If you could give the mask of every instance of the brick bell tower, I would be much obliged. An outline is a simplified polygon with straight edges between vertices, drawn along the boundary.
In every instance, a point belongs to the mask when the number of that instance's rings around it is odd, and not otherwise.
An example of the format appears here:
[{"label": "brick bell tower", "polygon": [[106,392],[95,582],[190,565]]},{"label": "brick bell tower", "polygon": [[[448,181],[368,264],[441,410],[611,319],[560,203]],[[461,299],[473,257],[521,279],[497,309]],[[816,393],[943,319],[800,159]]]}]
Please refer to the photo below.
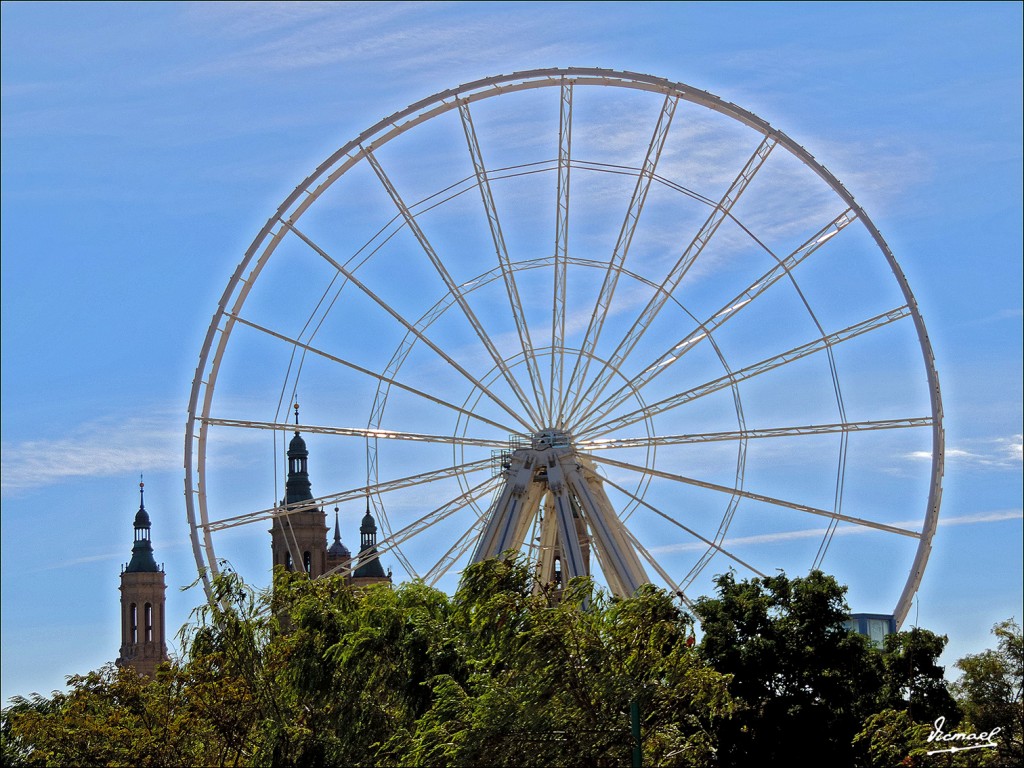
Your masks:
[{"label": "brick bell tower", "polygon": [[284,514],[275,515],[271,529],[273,565],[283,567],[287,570],[304,572],[313,579],[322,575],[327,571],[327,534],[326,513],[314,503],[308,471],[308,452],[305,441],[300,434],[298,416],[299,404],[294,405],[296,429],[287,451],[288,469],[284,498],[278,510]]},{"label": "brick bell tower", "polygon": [[158,664],[168,660],[165,638],[165,574],[154,558],[150,532],[152,523],[144,505],[144,484],[140,482],[140,506],[134,520],[134,541],[131,560],[123,569],[121,575],[121,619],[122,637],[120,653],[115,665],[132,667],[141,675],[153,677]]}]

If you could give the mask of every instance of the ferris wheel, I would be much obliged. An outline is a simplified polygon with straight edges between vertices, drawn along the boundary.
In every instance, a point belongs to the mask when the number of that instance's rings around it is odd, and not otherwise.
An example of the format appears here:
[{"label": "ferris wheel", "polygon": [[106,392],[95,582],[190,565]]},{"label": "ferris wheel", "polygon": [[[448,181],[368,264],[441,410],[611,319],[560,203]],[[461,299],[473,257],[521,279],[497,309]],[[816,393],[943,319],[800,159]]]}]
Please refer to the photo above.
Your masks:
[{"label": "ferris wheel", "polygon": [[[290,194],[262,228],[227,284],[205,338],[190,398],[185,442],[186,500],[194,553],[207,588],[222,559],[265,579],[270,567],[268,525],[292,514],[281,502],[286,445],[296,430],[306,438],[315,504],[355,521],[370,507],[381,529],[376,553],[403,577],[447,587],[468,563],[520,549],[536,564],[538,583],[556,586],[588,572],[612,593],[626,596],[648,581],[667,587],[687,602],[712,590],[712,576],[732,568],[742,577],[825,569],[850,586],[851,605],[904,618],[923,574],[938,518],[943,462],[942,408],[932,350],[916,301],[889,246],[847,189],[803,147],[752,113],[706,92],[657,77],[599,69],[561,67],[490,77],[438,93],[384,119],[335,151]],[[295,398],[303,402],[300,425],[288,419]]]}]

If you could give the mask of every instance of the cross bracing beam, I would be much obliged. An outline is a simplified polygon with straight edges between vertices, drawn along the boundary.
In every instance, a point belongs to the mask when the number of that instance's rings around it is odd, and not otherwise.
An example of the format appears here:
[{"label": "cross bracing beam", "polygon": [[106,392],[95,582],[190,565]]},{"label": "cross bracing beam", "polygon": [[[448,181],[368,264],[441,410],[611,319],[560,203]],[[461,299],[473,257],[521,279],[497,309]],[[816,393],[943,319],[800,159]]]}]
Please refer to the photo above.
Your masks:
[{"label": "cross bracing beam", "polygon": [[792,426],[707,433],[648,436],[629,438],[596,438],[579,441],[576,446],[584,450],[598,450],[686,444],[786,437],[908,428],[929,427],[934,423],[931,417],[834,423],[828,424]]},{"label": "cross bracing beam", "polygon": [[212,521],[199,526],[206,530],[215,531],[270,519],[284,517],[315,507],[329,506],[359,499],[364,499],[367,495],[385,493],[456,476],[489,469],[492,461],[488,458],[383,482],[368,486],[362,486],[337,493],[317,497],[289,507],[277,506],[253,512]]},{"label": "cross bracing beam", "polygon": [[[282,222],[305,243],[348,279],[348,281],[386,312],[408,331],[412,332],[419,340],[433,351],[450,366],[470,382],[482,390],[487,397],[529,430],[530,424],[521,415],[479,382],[476,378],[435,343],[373,291],[344,266],[334,259],[313,241],[289,222]],[[457,298],[463,295],[453,283],[448,290]],[[497,361],[499,367],[508,378],[512,376],[503,362]],[[479,334],[482,330],[477,323],[475,327]],[[497,350],[492,353],[497,356]]]},{"label": "cross bracing beam", "polygon": [[648,418],[681,405],[782,366],[874,330],[911,315],[910,307],[904,305],[805,344],[770,357],[727,375],[623,415],[582,430],[577,434],[580,439],[590,439]]},{"label": "cross bracing beam", "polygon": [[591,458],[599,463],[643,473],[693,486],[737,496],[751,500],[824,517],[886,532],[917,539],[921,538],[920,532],[865,519],[842,514],[743,490],[696,479],[647,467],[643,467],[633,464],[591,454]]},{"label": "cross bracing beam", "polygon": [[501,226],[479,143],[468,104],[464,102],[459,105],[459,111],[481,196],[509,300],[510,308],[519,339],[539,414],[548,414],[550,411],[532,341]]},{"label": "cross bracing beam", "polygon": [[561,410],[564,369],[567,268],[571,166],[571,153],[573,80],[562,79],[560,93],[559,134],[556,199],[555,243],[554,250],[552,323],[551,341],[550,390],[548,423],[560,429],[564,427]]},{"label": "cross bracing beam", "polygon": [[455,298],[464,315],[495,364],[500,369],[505,380],[535,424],[541,423],[538,413],[515,377],[505,363],[503,357],[499,352],[457,284],[451,276],[442,259],[438,256],[409,208],[405,204],[396,188],[372,152],[367,149],[364,155],[403,217],[407,226],[413,234],[447,288]]},{"label": "cross bracing beam", "polygon": [[564,396],[559,406],[559,423],[566,422],[569,414],[573,411],[582,391],[591,357],[597,345],[605,320],[610,309],[613,296],[650,188],[658,162],[665,144],[679,98],[670,94],[665,98],[641,167],[614,250],[609,261],[603,282],[586,332],[581,347],[582,353],[578,356]]},{"label": "cross bracing beam", "polygon": [[497,422],[451,403],[442,398],[406,384],[392,377],[386,376],[293,338],[247,319],[231,314],[227,314],[233,321],[246,326],[296,347],[312,353],[329,361],[333,362],[434,403],[458,412],[465,416],[488,424],[508,433],[517,431],[505,424]]},{"label": "cross bracing beam", "polygon": [[[340,565],[327,573],[349,575],[354,568],[379,559],[381,555],[397,549],[402,543],[411,539],[429,527],[464,509],[493,489],[496,479],[492,477],[467,490],[462,494],[450,500],[401,529],[378,542],[375,553],[370,557]],[[413,578],[420,578],[415,572],[408,574]]]},{"label": "cross bracing beam", "polygon": [[[595,414],[608,413],[629,398],[633,390],[644,387],[712,334],[780,280],[790,275],[796,267],[856,219],[851,209],[847,209],[812,235],[802,244],[746,287],[688,334],[674,343],[651,364],[634,376],[630,377],[631,387],[621,387],[603,401],[596,400],[605,387],[594,393],[593,401],[580,416],[574,428],[578,432],[594,421]],[[647,326],[649,320],[641,326],[634,326],[627,338],[630,343],[628,349],[624,347],[606,364],[606,375],[610,378],[637,342],[640,334]],[[649,307],[661,308],[671,295],[669,291],[661,290],[652,297]]]},{"label": "cross bracing beam", "polygon": [[663,280],[660,289],[656,291],[601,369],[595,379],[577,400],[581,401],[594,400],[599,397],[615,374],[635,347],[643,333],[659,313],[670,296],[709,242],[753,179],[776,144],[775,139],[767,135],[756,149],[678,260]]},{"label": "cross bracing beam", "polygon": [[384,429],[340,427],[321,426],[306,424],[300,425],[278,422],[251,421],[217,418],[208,418],[203,420],[210,425],[249,429],[281,431],[298,431],[311,434],[327,434],[351,437],[462,445],[501,449],[507,445],[507,441],[501,440],[474,438],[456,435],[436,435],[421,433],[413,433]]}]

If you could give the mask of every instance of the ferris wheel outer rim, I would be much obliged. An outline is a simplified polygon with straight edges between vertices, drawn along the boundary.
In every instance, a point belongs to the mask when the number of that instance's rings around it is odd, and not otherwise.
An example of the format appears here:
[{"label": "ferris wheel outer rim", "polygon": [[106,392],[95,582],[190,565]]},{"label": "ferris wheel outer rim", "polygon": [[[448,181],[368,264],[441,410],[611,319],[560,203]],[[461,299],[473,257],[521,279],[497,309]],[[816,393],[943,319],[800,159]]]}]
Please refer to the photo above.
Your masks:
[{"label": "ferris wheel outer rim", "polygon": [[[482,78],[428,96],[382,119],[330,155],[289,194],[253,240],[225,288],[203,343],[189,399],[184,451],[186,508],[193,551],[207,595],[212,595],[210,576],[218,571],[209,530],[202,484],[205,473],[205,448],[211,399],[224,348],[234,322],[227,308],[232,297],[239,306],[253,284],[242,277],[279,221],[294,223],[331,183],[364,156],[366,144],[375,149],[419,124],[458,107],[459,103],[473,102],[510,92],[556,86],[567,78],[580,85],[613,86],[671,94],[729,117],[774,140],[815,173],[855,212],[883,254],[903,294],[913,318],[927,378],[932,411],[932,469],[923,529],[907,581],[893,612],[898,627],[903,624],[927,563],[939,515],[944,467],[944,440],[941,394],[932,346],[915,298],[904,273],[889,246],[869,216],[842,183],[804,147],[756,115],[709,92],[679,82],[640,73],[599,68],[567,67],[536,69]],[[257,264],[265,262],[287,230],[286,226],[270,237]],[[196,521],[195,498],[199,497],[202,527]],[[222,337],[211,361],[210,356],[218,331]],[[326,173],[348,155],[348,161],[331,173]],[[198,466],[194,462],[194,443],[198,444]],[[203,393],[202,415],[196,412]],[[245,283],[240,295],[235,296],[240,282]],[[195,431],[196,420],[201,421],[198,436]],[[199,535],[201,527],[204,544],[200,546]],[[194,481],[193,472],[199,475],[199,485]],[[308,196],[292,209],[304,193]],[[319,186],[309,190],[327,174]],[[210,555],[204,558],[202,548]]]}]

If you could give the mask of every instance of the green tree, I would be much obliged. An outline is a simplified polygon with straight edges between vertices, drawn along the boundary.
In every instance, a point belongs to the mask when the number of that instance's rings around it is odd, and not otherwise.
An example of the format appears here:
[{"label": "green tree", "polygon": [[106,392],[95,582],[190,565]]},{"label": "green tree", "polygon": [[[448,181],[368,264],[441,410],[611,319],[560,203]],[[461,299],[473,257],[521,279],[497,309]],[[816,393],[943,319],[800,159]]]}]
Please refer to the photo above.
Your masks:
[{"label": "green tree", "polygon": [[389,742],[384,753],[390,762],[414,765],[574,766],[627,764],[631,749],[629,715],[630,701],[640,705],[645,762],[652,765],[714,765],[714,723],[729,713],[726,679],[702,663],[688,642],[693,624],[667,592],[645,587],[633,599],[610,599],[586,579],[572,580],[556,599],[535,590],[531,571],[521,559],[507,558],[470,566],[454,599],[453,627],[463,645],[468,676],[440,675],[431,682],[433,705],[417,722],[415,731]]},{"label": "green tree", "polygon": [[165,666],[152,681],[142,677],[129,668],[117,668],[109,664],[96,671],[68,678],[69,692],[55,692],[49,700],[34,694],[31,700],[15,699],[12,707],[4,712],[18,753],[10,756],[12,765],[40,766],[91,765],[120,766],[219,765],[236,764],[227,761],[208,722],[198,718],[190,705],[189,696],[176,670]]},{"label": "green tree", "polygon": [[953,686],[954,693],[965,714],[965,726],[978,733],[990,732],[997,727],[1001,729],[995,740],[998,745],[998,765],[1011,766],[1024,765],[1024,703],[1021,696],[1024,683],[1024,640],[1021,628],[1012,618],[994,625],[992,631],[997,641],[997,648],[966,656],[955,663],[962,676]]},{"label": "green tree", "polygon": [[[0,723],[5,765],[544,766],[612,766],[630,761],[630,703],[640,706],[644,764],[706,766],[800,763],[883,765],[896,757],[914,758],[920,737],[919,714],[941,710],[943,693],[934,683],[944,639],[920,630],[893,638],[884,654],[845,628],[844,589],[820,572],[792,581],[783,576],[737,583],[730,573],[718,578],[718,596],[697,602],[705,638],[693,648],[694,623],[672,595],[648,585],[629,599],[612,598],[585,578],[549,594],[535,583],[531,566],[520,557],[510,556],[469,566],[452,598],[420,583],[352,590],[337,577],[311,581],[303,575],[278,570],[271,590],[252,590],[225,566],[214,582],[214,600],[198,608],[181,635],[182,658],[161,667],[152,681],[110,665],[88,675],[70,678],[68,692],[14,701]],[[1007,659],[1015,653],[1011,631],[1002,649]],[[976,766],[982,758],[957,758],[951,764]]]},{"label": "green tree", "polygon": [[867,717],[861,731],[854,737],[853,745],[857,759],[856,765],[866,768],[895,768],[902,766],[913,768],[923,765],[927,755],[930,726],[914,720],[905,709],[884,709]]},{"label": "green tree", "polygon": [[946,670],[937,662],[948,641],[948,637],[938,635],[928,630],[915,627],[908,631],[891,634],[885,638],[885,651],[882,655],[883,671],[883,682],[880,695],[880,707],[906,712],[916,723],[934,723],[937,717],[944,717],[948,726],[957,726],[961,719],[960,709],[950,692],[944,676]]},{"label": "green tree", "polygon": [[878,655],[870,649],[867,640],[843,626],[849,615],[844,590],[833,578],[816,571],[803,578],[790,579],[783,575],[737,582],[731,572],[716,578],[717,597],[698,599],[695,609],[704,633],[699,652],[717,671],[733,676],[732,693],[738,699],[736,716],[720,724],[720,764],[724,766],[775,765],[811,763],[839,766],[853,764],[852,738],[860,731],[863,720],[875,711],[875,700],[883,672]]}]

